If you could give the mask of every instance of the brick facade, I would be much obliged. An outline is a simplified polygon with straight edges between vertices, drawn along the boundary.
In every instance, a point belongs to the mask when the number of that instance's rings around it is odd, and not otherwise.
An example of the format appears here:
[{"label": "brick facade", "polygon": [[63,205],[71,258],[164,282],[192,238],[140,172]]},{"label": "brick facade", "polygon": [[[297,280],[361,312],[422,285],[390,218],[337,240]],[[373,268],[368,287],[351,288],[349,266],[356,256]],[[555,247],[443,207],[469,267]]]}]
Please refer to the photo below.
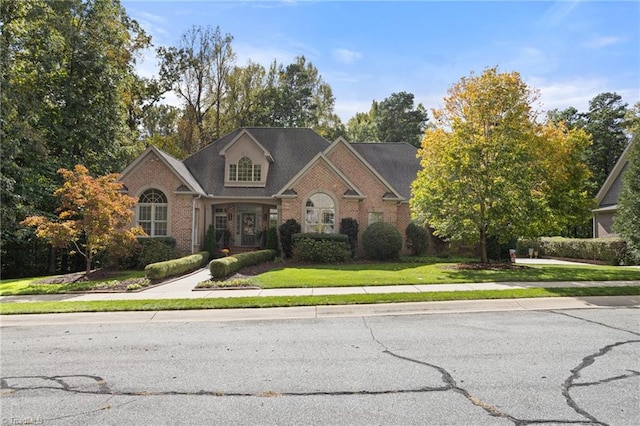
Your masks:
[{"label": "brick facade", "polygon": [[[146,156],[140,160],[134,168],[121,178],[128,189],[129,195],[137,198],[145,191],[152,188],[162,191],[168,199],[168,224],[167,235],[176,239],[176,249],[183,253],[190,253],[192,241],[192,201],[194,196],[190,194],[176,194],[176,191],[183,183],[170,168],[153,152],[149,152]],[[138,219],[136,210],[133,221],[135,226]]]},{"label": "brick facade", "polygon": [[[346,142],[338,142],[303,168],[303,172],[285,188],[294,191],[271,198],[214,199],[208,194],[198,194],[185,189],[185,180],[181,179],[179,167],[156,154],[155,150],[148,150],[127,168],[121,179],[126,186],[131,196],[138,197],[147,189],[154,188],[163,192],[168,199],[168,235],[176,239],[177,249],[184,253],[201,250],[208,227],[215,222],[214,207],[224,208],[228,217],[227,226],[235,240],[233,245],[240,246],[239,213],[244,212],[256,213],[256,234],[268,227],[270,208],[278,208],[278,225],[289,219],[296,219],[305,230],[306,203],[313,194],[326,193],[335,203],[334,232],[338,232],[341,220],[345,218],[353,218],[357,220],[360,229],[358,253],[362,253],[361,236],[368,225],[370,213],[381,213],[383,221],[395,225],[404,238],[404,232],[410,221],[409,202],[384,198],[395,190],[370,168]],[[230,151],[237,157],[244,152],[251,152],[253,141],[247,137],[237,141]],[[194,209],[198,210],[198,223],[194,242],[192,226]]]}]

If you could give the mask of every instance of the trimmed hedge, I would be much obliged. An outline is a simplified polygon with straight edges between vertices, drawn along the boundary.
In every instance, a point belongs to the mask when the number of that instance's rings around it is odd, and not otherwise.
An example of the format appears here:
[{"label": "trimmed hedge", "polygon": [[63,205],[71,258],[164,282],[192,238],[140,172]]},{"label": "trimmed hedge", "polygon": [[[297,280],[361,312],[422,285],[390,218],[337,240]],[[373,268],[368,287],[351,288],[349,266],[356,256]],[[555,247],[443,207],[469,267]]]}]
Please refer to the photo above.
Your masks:
[{"label": "trimmed hedge", "polygon": [[154,280],[163,279],[172,276],[183,274],[197,269],[206,263],[209,258],[209,253],[206,251],[202,251],[197,253],[176,259],[150,264],[145,267],[145,276],[149,279]]},{"label": "trimmed hedge", "polygon": [[344,234],[303,233],[293,235],[293,258],[298,261],[303,261],[325,263],[337,263],[347,261],[351,256],[351,250],[349,246],[349,236]]},{"label": "trimmed hedge", "polygon": [[231,256],[212,260],[209,264],[210,271],[213,278],[221,278],[229,276],[244,267],[251,266],[274,260],[276,255],[276,251],[269,249],[242,253]]},{"label": "trimmed hedge", "polygon": [[528,249],[531,248],[538,250],[539,256],[544,256],[587,260],[603,262],[613,265],[630,264],[630,258],[625,241],[619,238],[606,238],[584,239],[556,237],[543,237],[535,239],[518,239],[517,250],[520,256],[528,257]]}]

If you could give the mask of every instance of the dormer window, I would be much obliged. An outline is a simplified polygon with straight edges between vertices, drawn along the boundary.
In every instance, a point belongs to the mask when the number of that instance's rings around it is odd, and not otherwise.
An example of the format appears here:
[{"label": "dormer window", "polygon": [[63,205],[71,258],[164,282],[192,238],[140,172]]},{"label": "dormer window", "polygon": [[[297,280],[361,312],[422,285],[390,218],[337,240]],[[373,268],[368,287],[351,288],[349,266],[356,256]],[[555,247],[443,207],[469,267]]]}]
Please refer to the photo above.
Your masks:
[{"label": "dormer window", "polygon": [[261,180],[261,164],[254,164],[250,158],[246,157],[242,157],[237,164],[229,164],[229,181],[236,182],[257,182]]}]

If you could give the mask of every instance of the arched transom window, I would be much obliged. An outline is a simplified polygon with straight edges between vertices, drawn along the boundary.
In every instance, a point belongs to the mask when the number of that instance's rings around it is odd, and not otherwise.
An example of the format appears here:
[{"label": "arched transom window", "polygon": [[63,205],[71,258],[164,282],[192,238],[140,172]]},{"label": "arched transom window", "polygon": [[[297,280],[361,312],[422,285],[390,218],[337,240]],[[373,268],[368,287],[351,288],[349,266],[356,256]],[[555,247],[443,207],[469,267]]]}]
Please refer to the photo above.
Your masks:
[{"label": "arched transom window", "polygon": [[335,204],[332,198],[328,195],[324,193],[317,193],[310,196],[306,204],[305,225],[305,232],[335,233]]},{"label": "arched transom window", "polygon": [[149,189],[141,194],[137,208],[137,223],[145,232],[149,237],[162,236],[167,236],[168,229],[167,226],[168,212],[167,199],[165,195],[162,191],[155,189]]},{"label": "arched transom window", "polygon": [[250,158],[246,157],[242,157],[237,164],[229,164],[229,181],[249,182],[253,181],[254,182],[261,180],[261,164],[254,164]]}]

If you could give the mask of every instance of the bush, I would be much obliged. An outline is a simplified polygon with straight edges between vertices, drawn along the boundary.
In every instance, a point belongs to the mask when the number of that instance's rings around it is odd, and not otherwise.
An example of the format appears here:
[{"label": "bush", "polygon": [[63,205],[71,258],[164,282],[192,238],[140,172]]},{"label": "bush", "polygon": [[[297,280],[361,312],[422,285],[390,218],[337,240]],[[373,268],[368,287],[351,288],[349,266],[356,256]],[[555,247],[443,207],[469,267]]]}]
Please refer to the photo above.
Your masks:
[{"label": "bush", "polygon": [[266,244],[265,248],[267,249],[276,251],[276,255],[278,255],[278,253],[277,228],[274,226],[272,226],[268,228],[267,233]]},{"label": "bush", "polygon": [[155,280],[163,279],[172,276],[180,275],[197,269],[206,263],[209,258],[209,253],[205,251],[201,251],[201,252],[176,259],[150,264],[145,267],[145,274],[148,279]]},{"label": "bush", "polygon": [[178,255],[175,249],[176,245],[176,240],[171,237],[162,237],[144,238],[137,238],[141,246],[139,253],[137,253],[137,259],[136,263],[138,268],[142,269],[150,264],[175,259]]},{"label": "bush", "polygon": [[229,276],[244,267],[255,265],[274,260],[276,255],[275,250],[260,250],[258,251],[240,253],[236,255],[226,257],[212,260],[209,265],[210,272],[213,278],[221,278]]},{"label": "bush", "polygon": [[410,222],[405,231],[406,239],[406,245],[411,251],[413,256],[420,256],[425,254],[428,248],[430,238],[430,234],[428,230],[424,227],[417,224],[418,223]]},{"label": "bush", "polygon": [[386,222],[378,222],[368,226],[362,235],[363,247],[367,257],[374,260],[387,260],[398,259],[403,243],[402,236],[395,226]]},{"label": "bush", "polygon": [[355,257],[357,245],[359,226],[357,220],[352,218],[343,218],[341,221],[339,230],[340,234],[344,234],[348,236],[348,241],[351,251],[352,257]]},{"label": "bush", "polygon": [[349,239],[347,235],[341,234],[328,234],[306,233],[304,234],[296,234],[292,237],[293,243],[293,258],[298,261],[316,262],[323,263],[337,263],[347,261],[351,256],[351,251],[348,244]]},{"label": "bush", "polygon": [[535,239],[519,239],[517,247],[518,253],[524,257],[528,257],[528,249],[532,248],[539,251],[539,256],[543,256],[578,259],[603,262],[612,265],[631,264],[632,260],[625,241],[619,238],[606,238],[584,239],[553,237],[543,237]]},{"label": "bush", "polygon": [[292,236],[297,233],[301,233],[301,225],[294,219],[289,219],[279,227],[280,239],[282,250],[286,257],[292,257],[293,247]]}]

